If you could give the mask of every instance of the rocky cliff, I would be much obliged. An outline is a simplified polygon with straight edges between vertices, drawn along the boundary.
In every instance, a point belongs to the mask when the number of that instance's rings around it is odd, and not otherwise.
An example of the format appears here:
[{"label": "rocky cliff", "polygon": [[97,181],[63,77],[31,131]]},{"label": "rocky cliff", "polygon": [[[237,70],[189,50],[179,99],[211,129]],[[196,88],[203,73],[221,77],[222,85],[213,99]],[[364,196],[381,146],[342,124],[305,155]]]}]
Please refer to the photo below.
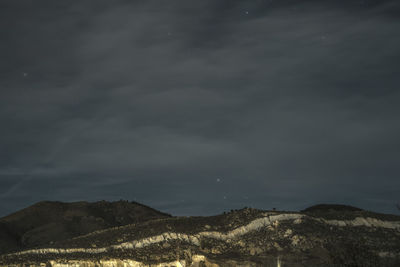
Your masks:
[{"label": "rocky cliff", "polygon": [[42,247],[6,254],[0,257],[1,266],[20,266],[25,263],[34,266],[155,266],[298,266],[400,266],[400,216],[379,214],[344,206],[328,206],[315,207],[299,212],[262,211],[248,208],[216,216],[206,217],[176,217],[151,220],[145,222],[110,228],[70,239],[54,242],[52,246]]}]

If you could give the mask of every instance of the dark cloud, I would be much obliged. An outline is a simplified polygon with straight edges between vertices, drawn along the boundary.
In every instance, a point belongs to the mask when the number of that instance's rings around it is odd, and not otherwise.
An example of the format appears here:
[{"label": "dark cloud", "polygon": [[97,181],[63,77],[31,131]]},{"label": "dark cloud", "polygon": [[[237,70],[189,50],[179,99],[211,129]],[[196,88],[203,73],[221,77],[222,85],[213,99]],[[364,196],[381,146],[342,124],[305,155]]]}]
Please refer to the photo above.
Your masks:
[{"label": "dark cloud", "polygon": [[5,214],[39,200],[48,199],[69,201],[125,198],[142,202],[175,214],[209,214],[232,208],[244,207],[299,209],[318,202],[341,202],[379,211],[394,212],[399,193],[399,106],[400,35],[399,4],[395,1],[193,1],[187,2],[133,1],[63,2],[27,1],[3,1],[0,5],[0,126],[0,214]]}]

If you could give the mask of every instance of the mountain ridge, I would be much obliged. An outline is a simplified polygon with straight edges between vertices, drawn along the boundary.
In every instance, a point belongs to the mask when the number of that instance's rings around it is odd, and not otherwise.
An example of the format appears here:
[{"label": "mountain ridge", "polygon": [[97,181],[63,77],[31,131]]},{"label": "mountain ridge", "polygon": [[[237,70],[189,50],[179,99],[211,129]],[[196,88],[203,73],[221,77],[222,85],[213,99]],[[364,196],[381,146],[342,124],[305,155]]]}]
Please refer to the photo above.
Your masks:
[{"label": "mountain ridge", "polygon": [[175,217],[169,216],[99,230],[83,235],[57,241],[48,246],[43,245],[33,249],[20,251],[13,254],[5,254],[0,257],[0,266],[16,266],[28,263],[34,266],[99,266],[103,267],[114,266],[186,266],[222,266],[277,266],[277,261],[282,266],[330,266],[334,267],[345,266],[367,267],[372,266],[400,266],[400,216],[375,213],[349,206],[321,204],[296,212],[245,208],[214,216]]}]

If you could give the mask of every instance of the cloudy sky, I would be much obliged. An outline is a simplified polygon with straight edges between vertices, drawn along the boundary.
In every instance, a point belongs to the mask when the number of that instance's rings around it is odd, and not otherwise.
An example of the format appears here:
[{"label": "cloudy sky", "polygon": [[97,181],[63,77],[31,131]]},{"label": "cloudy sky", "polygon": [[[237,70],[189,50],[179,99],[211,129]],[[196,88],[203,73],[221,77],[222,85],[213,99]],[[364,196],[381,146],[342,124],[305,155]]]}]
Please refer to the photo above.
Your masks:
[{"label": "cloudy sky", "polygon": [[400,2],[395,0],[260,0],[246,1],[224,0],[156,1],[150,0],[102,1],[4,0],[0,3],[0,216],[42,200],[87,201],[124,199],[137,201],[176,215],[212,214],[245,206],[297,210],[318,203],[345,203],[376,211],[396,213],[395,203],[400,201]]}]

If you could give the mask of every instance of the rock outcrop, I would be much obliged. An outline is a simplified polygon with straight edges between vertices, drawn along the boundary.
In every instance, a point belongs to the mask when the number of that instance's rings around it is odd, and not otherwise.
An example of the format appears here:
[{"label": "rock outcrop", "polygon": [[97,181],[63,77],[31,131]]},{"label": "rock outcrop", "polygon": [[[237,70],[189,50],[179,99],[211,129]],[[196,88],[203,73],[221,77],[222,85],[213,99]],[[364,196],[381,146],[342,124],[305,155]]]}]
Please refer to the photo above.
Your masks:
[{"label": "rock outcrop", "polygon": [[142,223],[111,228],[71,239],[56,242],[50,247],[43,247],[6,254],[0,257],[1,266],[20,266],[20,264],[29,264],[33,266],[109,266],[119,267],[138,266],[290,266],[400,266],[400,217],[373,213],[360,210],[335,211],[331,209],[325,214],[319,210],[315,213],[309,211],[301,212],[289,212],[263,211],[248,208],[222,215],[207,217],[178,217],[153,220]]}]

